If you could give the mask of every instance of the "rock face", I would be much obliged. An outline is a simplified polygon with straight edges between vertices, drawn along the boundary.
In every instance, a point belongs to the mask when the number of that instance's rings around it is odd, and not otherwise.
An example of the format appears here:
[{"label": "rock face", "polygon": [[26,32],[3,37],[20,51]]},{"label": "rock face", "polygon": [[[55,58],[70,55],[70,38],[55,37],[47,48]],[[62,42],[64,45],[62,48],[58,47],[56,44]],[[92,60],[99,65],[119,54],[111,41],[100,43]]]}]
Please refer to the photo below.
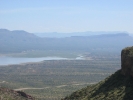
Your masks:
[{"label": "rock face", "polygon": [[121,73],[126,76],[132,76],[133,78],[133,45],[132,47],[128,47],[122,50],[121,55]]}]

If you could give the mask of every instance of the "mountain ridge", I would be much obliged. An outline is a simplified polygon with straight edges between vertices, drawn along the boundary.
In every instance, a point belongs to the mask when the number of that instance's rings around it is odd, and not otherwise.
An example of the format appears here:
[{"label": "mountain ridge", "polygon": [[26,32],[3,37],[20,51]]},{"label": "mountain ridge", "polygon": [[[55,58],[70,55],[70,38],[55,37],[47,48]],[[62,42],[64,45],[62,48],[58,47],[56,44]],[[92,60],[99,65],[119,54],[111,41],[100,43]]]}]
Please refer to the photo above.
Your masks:
[{"label": "mountain ridge", "polygon": [[[130,36],[126,33],[110,34],[106,34],[90,36],[76,36],[60,38],[42,38],[35,35],[34,34],[23,31],[18,31],[20,30],[14,31],[10,31],[5,29],[1,29],[0,32],[0,45],[1,45],[0,49],[0,53],[16,53],[26,51],[39,50],[43,50],[62,51],[74,51],[87,52],[85,51],[99,52],[99,50],[109,51],[107,50],[109,49],[113,50],[111,51],[119,52],[122,48],[133,45],[133,37]],[[124,40],[126,41],[123,41]]]},{"label": "mountain ridge", "polygon": [[79,36],[91,36],[105,34],[112,34],[121,33],[125,33],[130,34],[128,32],[124,31],[95,31],[97,32],[93,31],[88,31],[84,32],[77,32],[65,33],[51,32],[37,33],[32,33],[40,37],[44,37],[55,38],[62,38],[66,37]]}]

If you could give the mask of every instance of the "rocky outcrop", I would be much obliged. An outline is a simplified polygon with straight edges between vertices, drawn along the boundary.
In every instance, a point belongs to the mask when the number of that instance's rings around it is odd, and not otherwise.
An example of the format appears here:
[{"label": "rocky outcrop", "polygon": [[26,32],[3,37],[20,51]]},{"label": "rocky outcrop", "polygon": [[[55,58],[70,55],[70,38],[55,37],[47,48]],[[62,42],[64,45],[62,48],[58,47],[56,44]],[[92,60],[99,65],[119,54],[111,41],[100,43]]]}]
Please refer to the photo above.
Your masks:
[{"label": "rocky outcrop", "polygon": [[132,47],[128,47],[122,50],[121,55],[121,73],[126,76],[132,76],[133,78],[133,45]]},{"label": "rocky outcrop", "polygon": [[24,92],[20,91],[15,91],[11,89],[7,88],[0,87],[0,100],[38,100],[33,97],[29,95]]},{"label": "rocky outcrop", "polygon": [[28,99],[29,100],[34,100],[36,99],[22,91],[16,91],[19,95],[23,97]]}]

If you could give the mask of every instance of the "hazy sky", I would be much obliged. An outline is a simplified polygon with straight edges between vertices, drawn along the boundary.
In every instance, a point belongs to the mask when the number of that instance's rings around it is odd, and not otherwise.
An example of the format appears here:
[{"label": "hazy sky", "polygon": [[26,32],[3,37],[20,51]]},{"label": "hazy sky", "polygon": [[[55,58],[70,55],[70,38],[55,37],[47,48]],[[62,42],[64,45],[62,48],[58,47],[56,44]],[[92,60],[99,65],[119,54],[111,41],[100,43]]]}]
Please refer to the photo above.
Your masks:
[{"label": "hazy sky", "polygon": [[94,31],[127,31],[131,33],[133,33],[133,0],[0,0],[0,28],[5,28],[11,30],[24,30],[30,32],[75,32]]}]

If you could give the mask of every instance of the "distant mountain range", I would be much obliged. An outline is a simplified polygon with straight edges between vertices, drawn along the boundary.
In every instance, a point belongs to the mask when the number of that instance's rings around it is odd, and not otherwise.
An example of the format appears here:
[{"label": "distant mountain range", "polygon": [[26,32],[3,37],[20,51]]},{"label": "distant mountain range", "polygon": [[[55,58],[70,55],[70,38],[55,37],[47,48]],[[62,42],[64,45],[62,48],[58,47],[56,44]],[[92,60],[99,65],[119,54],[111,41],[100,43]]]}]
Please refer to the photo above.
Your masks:
[{"label": "distant mountain range", "polygon": [[95,32],[89,31],[85,32],[78,32],[66,33],[62,33],[52,32],[38,33],[32,33],[40,37],[44,37],[55,38],[61,38],[65,37],[78,36],[91,36],[105,34],[110,34],[123,33],[127,33],[128,35],[128,32],[114,31],[108,31],[110,32],[104,31],[97,31]]},{"label": "distant mountain range", "polygon": [[129,34],[127,33],[116,33],[108,34],[104,32],[100,35],[93,35],[87,36],[83,35],[83,36],[76,35],[76,33],[74,33],[75,35],[68,37],[57,38],[55,37],[50,38],[50,37],[45,38],[47,37],[42,38],[35,35],[22,30],[12,31],[10,31],[6,29],[0,29],[0,53],[9,53],[26,51],[35,50],[47,50],[70,51],[87,51],[91,52],[100,51],[109,51],[111,52],[116,51],[116,52],[120,50],[125,47],[133,45],[133,37],[129,36]]}]

